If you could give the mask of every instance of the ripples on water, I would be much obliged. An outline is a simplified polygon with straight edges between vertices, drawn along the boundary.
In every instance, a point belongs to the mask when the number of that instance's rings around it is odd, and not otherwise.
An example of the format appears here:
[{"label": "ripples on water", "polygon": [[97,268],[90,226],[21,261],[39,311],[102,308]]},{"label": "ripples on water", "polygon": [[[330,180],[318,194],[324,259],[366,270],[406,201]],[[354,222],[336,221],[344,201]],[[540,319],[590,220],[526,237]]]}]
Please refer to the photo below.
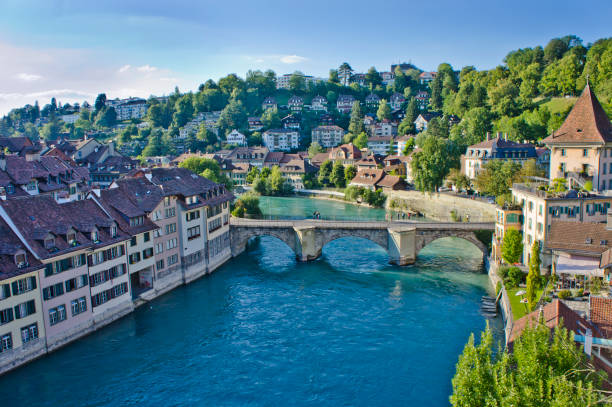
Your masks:
[{"label": "ripples on water", "polygon": [[[1,406],[19,406],[196,405],[225,406],[327,405],[374,406],[416,405],[447,406],[455,363],[470,333],[484,329],[485,321],[478,309],[480,296],[485,293],[486,275],[474,273],[480,268],[480,253],[467,242],[457,239],[441,239],[424,248],[414,267],[389,266],[386,251],[370,242],[355,238],[340,239],[325,245],[322,258],[310,263],[297,263],[290,249],[276,238],[263,237],[250,242],[248,252],[231,261],[211,275],[172,292],[140,308],[134,313],[107,327],[52,354],[0,378]],[[496,332],[500,332],[500,321],[494,321]]]}]

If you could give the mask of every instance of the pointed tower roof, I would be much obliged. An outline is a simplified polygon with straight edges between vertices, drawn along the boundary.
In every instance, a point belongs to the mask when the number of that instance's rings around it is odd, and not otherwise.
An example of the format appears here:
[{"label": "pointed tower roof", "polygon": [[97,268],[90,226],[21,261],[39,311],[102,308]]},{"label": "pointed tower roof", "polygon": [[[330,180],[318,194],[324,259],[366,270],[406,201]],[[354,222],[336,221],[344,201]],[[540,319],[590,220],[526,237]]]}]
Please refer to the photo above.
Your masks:
[{"label": "pointed tower roof", "polygon": [[586,86],[567,117],[561,127],[551,135],[543,140],[546,145],[563,144],[595,143],[602,144],[608,142],[612,142],[612,126],[608,117],[598,100],[591,89],[588,80]]}]

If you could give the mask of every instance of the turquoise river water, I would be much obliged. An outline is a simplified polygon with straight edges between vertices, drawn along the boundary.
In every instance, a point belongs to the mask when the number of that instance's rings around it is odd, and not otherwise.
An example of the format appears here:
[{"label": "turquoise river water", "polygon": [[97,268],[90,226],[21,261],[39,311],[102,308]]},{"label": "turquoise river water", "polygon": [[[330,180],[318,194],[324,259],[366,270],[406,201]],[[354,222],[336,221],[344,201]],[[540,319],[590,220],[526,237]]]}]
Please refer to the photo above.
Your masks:
[{"label": "turquoise river water", "polygon": [[[389,265],[386,251],[371,242],[356,238],[337,239],[324,247],[322,258],[310,263],[297,263],[289,247],[273,237],[254,238],[247,251],[206,277],[164,295],[109,326],[0,378],[1,406],[367,406],[447,406],[456,361],[470,333],[484,330],[486,321],[479,311],[480,298],[487,290],[487,277],[481,273],[481,253],[467,241],[447,238],[433,242],[421,252],[415,266],[401,267]],[[309,216],[317,209],[323,217],[374,219],[384,219],[384,212],[337,202],[302,198],[264,198],[261,207],[268,215]],[[490,321],[499,338],[502,327],[500,320]]]}]

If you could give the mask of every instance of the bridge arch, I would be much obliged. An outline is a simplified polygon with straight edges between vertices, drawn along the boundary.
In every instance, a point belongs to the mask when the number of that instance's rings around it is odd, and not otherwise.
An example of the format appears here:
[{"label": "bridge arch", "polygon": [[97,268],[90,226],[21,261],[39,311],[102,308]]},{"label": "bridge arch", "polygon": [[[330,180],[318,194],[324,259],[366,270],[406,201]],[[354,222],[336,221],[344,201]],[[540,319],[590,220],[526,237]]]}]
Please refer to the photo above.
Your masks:
[{"label": "bridge arch", "polygon": [[484,256],[487,256],[489,252],[487,246],[480,240],[477,237],[474,232],[458,231],[446,231],[442,230],[440,231],[423,231],[417,236],[415,250],[417,257],[421,250],[431,243],[437,240],[451,237],[463,239],[471,243],[479,249]]},{"label": "bridge arch", "polygon": [[365,230],[337,229],[338,230],[328,229],[321,229],[323,230],[318,230],[315,239],[315,244],[320,254],[324,246],[335,240],[348,237],[365,239],[381,247],[386,251],[388,250],[388,233],[386,229],[383,229],[379,231]]},{"label": "bridge arch", "polygon": [[248,242],[251,238],[263,236],[269,236],[277,238],[283,242],[292,250],[294,254],[298,253],[295,235],[291,229],[291,231],[278,228],[245,228],[234,233],[230,234],[232,255],[235,256],[243,252],[246,248]]}]

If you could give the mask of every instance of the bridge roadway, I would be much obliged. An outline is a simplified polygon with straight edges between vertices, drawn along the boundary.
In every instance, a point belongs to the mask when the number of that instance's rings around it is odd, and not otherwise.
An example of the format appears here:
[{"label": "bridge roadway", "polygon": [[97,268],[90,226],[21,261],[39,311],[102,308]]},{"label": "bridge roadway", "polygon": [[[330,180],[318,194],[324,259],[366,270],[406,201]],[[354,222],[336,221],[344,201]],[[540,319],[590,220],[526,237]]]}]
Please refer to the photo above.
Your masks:
[{"label": "bridge roadway", "polygon": [[391,263],[401,265],[413,264],[420,250],[432,241],[446,237],[458,237],[469,241],[479,248],[485,257],[488,253],[487,245],[491,240],[491,235],[494,230],[494,223],[451,223],[404,221],[346,221],[305,219],[301,220],[272,220],[244,219],[231,217],[230,222],[230,235],[232,255],[236,256],[244,251],[249,239],[256,236],[268,235],[276,237],[284,242],[295,252],[297,260],[302,261],[314,260],[320,256],[324,245],[336,239],[344,237],[358,237],[370,240],[387,250]]}]

